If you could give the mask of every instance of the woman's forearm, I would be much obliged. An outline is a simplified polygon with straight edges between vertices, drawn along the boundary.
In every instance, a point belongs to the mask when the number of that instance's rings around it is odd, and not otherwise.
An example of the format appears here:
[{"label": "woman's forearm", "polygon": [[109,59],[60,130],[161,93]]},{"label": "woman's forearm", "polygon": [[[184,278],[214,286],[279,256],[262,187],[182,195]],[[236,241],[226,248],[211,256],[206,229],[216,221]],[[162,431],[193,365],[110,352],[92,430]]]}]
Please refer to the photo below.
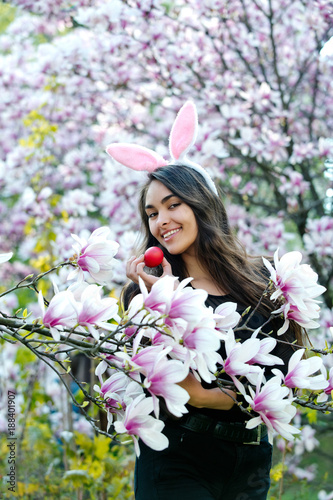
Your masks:
[{"label": "woman's forearm", "polygon": [[198,408],[206,408],[220,410],[230,410],[234,404],[234,399],[236,399],[236,393],[225,388],[225,392],[218,388],[205,389],[197,379],[190,373],[179,385],[185,389],[189,393],[190,397],[188,404]]}]

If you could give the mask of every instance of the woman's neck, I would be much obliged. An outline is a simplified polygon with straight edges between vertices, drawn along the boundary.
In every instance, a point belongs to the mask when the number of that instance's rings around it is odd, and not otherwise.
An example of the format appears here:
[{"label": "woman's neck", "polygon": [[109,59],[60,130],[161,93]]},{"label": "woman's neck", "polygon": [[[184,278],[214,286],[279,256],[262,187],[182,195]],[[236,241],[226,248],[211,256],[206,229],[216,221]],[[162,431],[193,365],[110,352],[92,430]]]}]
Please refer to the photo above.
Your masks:
[{"label": "woman's neck", "polygon": [[215,295],[223,295],[228,292],[223,288],[222,284],[218,286],[214,281],[208,271],[201,266],[197,258],[193,255],[189,255],[184,253],[182,257],[185,264],[188,276],[194,278],[191,282],[192,287],[205,290],[208,294]]}]

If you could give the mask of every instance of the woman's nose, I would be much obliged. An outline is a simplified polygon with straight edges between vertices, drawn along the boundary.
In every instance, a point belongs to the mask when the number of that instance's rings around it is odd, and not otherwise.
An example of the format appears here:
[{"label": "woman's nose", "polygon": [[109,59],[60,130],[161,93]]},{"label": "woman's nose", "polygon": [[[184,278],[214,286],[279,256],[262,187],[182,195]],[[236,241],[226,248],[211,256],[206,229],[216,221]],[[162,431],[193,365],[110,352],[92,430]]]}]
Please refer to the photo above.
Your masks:
[{"label": "woman's nose", "polygon": [[168,212],[160,211],[158,217],[158,225],[162,227],[168,224],[170,218]]}]

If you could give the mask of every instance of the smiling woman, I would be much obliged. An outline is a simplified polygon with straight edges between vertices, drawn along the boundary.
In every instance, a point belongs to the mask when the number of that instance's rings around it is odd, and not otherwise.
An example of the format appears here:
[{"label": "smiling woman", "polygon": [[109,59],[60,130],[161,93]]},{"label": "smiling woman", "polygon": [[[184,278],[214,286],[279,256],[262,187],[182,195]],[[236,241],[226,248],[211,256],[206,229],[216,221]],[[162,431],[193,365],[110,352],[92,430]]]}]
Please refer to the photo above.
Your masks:
[{"label": "smiling woman", "polygon": [[[224,366],[224,378],[234,383],[234,364],[246,357],[252,358],[250,347],[270,332],[274,344],[281,321],[273,321],[255,338],[250,339],[251,333],[242,325],[244,321],[253,332],[268,319],[273,308],[272,302],[263,295],[269,279],[261,259],[248,256],[231,230],[226,210],[214,184],[205,171],[182,156],[193,143],[193,107],[186,105],[184,117],[181,112],[171,132],[171,151],[174,161],[169,164],[140,147],[136,156],[136,146],[113,145],[107,149],[127,166],[140,170],[145,168],[149,171],[147,183],[142,188],[139,203],[144,239],[139,257],[133,256],[127,264],[127,276],[131,281],[124,291],[123,298],[125,310],[135,304],[134,297],[141,292],[138,284],[141,279],[148,290],[154,290],[164,283],[160,278],[169,275],[170,286],[180,290],[179,281],[191,277],[190,287],[207,294],[205,305],[216,312],[226,303],[233,302],[234,310],[240,318],[249,304],[255,309],[247,321],[243,316],[237,332],[237,338],[242,344],[231,338],[220,346],[217,353],[223,359],[230,356]],[[170,412],[166,402],[160,418],[166,423],[163,432],[170,444],[163,450],[152,449],[140,441],[140,455],[136,461],[135,492],[137,500],[232,500],[243,498],[265,500],[269,489],[272,446],[268,443],[266,425],[250,429],[246,426],[248,418],[235,403],[237,395],[231,386],[223,391],[200,374],[201,380],[194,376],[192,359],[186,359],[191,372],[177,384],[188,392],[187,413],[179,418]],[[282,336],[286,343],[278,343],[272,351],[273,361],[265,370],[265,377],[270,380],[274,364],[278,366],[284,376],[287,372],[288,361],[295,350],[288,342],[302,342],[301,330],[291,321],[288,331]],[[153,270],[154,274],[148,274],[145,269],[144,252],[151,247],[163,248],[164,258],[160,267]],[[196,327],[205,339],[210,318],[205,317],[202,325]],[[193,316],[193,306],[188,305],[184,309]],[[169,328],[177,331],[177,327],[170,323]],[[246,370],[255,370],[250,363]],[[213,357],[208,351],[207,361]],[[167,296],[167,289],[160,292]],[[185,131],[192,131],[189,137]]]},{"label": "smiling woman", "polygon": [[[148,181],[142,189],[139,204],[145,238],[141,251],[157,246],[163,249],[164,255],[162,266],[152,275],[147,273],[144,267],[143,255],[131,258],[127,267],[127,274],[131,282],[124,292],[125,309],[139,291],[138,283],[141,278],[149,290],[162,276],[171,275],[181,280],[192,276],[191,286],[208,292],[206,305],[216,310],[226,302],[234,302],[238,312],[242,314],[247,303],[256,306],[266,286],[268,279],[264,273],[261,259],[249,258],[230,229],[227,214],[222,201],[210,188],[200,173],[184,165],[166,165],[148,174]],[[149,499],[166,500],[172,497],[176,500],[234,500],[239,494],[258,500],[265,500],[269,486],[269,474],[272,450],[265,434],[266,427],[257,427],[255,436],[247,436],[246,417],[234,403],[236,394],[232,391],[223,392],[213,383],[199,382],[191,372],[179,385],[189,393],[188,414],[176,420],[165,407],[161,417],[165,423],[164,433],[169,441],[169,447],[162,451],[153,450],[140,441],[141,455],[137,458],[135,490],[137,500]],[[290,345],[278,344],[273,353],[274,361],[285,375],[288,362],[294,351]],[[254,329],[268,317],[273,304],[264,298],[258,311],[253,315],[249,324]],[[243,343],[243,350],[234,346],[237,353],[249,351],[248,342],[259,342],[245,330],[238,330],[237,335]],[[293,324],[283,339],[293,341],[296,331]],[[232,373],[225,365],[226,378],[234,380]],[[222,345],[219,352],[224,360],[226,353]],[[272,367],[267,368],[266,377],[272,376]],[[274,327],[273,337],[275,337],[279,324]],[[205,455],[205,467],[200,458]],[[199,445],[201,454],[196,458]]]}]

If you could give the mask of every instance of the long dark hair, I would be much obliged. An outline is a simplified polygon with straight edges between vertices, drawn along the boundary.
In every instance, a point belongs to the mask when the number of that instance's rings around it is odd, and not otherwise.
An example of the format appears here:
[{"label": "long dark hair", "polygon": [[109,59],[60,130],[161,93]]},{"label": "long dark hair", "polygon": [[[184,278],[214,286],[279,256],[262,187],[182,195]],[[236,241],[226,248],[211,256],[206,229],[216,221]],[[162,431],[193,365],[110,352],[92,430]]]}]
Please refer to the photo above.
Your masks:
[{"label": "long dark hair", "polygon": [[[195,244],[197,257],[203,268],[207,270],[213,281],[218,287],[222,288],[239,304],[255,307],[261,299],[261,303],[258,309],[261,313],[267,316],[274,307],[268,297],[261,298],[267,286],[268,280],[261,258],[249,256],[230,226],[226,210],[221,198],[210,189],[202,175],[190,167],[175,165],[169,165],[159,168],[148,175],[148,181],[143,187],[139,200],[139,206],[142,222],[142,231],[145,237],[139,252],[142,253],[151,246],[158,246],[162,248],[165,256],[172,268],[173,274],[181,280],[189,276],[184,262],[181,255],[172,255],[159,243],[149,230],[149,222],[145,209],[147,192],[151,182],[155,180],[159,181],[191,208],[195,216],[198,227],[198,235]],[[292,328],[298,342],[302,342],[302,329],[295,323]],[[137,290],[133,290],[133,295],[137,294]]]}]

